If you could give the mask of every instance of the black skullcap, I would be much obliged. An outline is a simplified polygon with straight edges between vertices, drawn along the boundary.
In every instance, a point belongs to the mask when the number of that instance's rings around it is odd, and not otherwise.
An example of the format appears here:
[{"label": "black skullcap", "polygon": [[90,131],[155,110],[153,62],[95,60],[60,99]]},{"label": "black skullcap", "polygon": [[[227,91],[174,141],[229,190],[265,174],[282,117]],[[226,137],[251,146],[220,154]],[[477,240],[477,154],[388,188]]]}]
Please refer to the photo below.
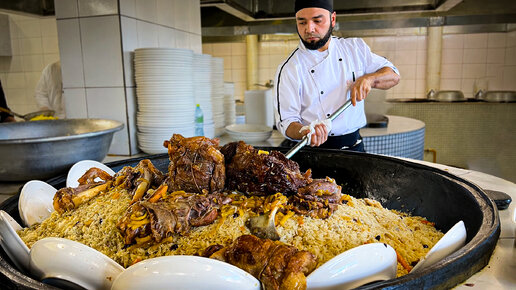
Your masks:
[{"label": "black skullcap", "polygon": [[296,13],[300,10],[306,8],[322,8],[328,10],[329,12],[333,12],[333,0],[296,0],[295,3],[295,13]]}]

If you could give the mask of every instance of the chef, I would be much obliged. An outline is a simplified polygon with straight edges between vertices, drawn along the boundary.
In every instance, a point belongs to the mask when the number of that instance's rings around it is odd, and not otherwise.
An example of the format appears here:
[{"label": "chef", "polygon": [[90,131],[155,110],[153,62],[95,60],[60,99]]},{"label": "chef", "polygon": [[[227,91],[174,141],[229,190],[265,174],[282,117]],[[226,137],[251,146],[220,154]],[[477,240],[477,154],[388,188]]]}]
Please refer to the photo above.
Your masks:
[{"label": "chef", "polygon": [[[288,139],[281,145],[291,147],[308,134],[310,146],[318,146],[322,148],[345,149],[364,152],[364,146],[358,130],[366,124],[363,100],[372,88],[388,89],[396,85],[400,78],[397,68],[388,60],[373,53],[365,42],[358,38],[339,38],[331,35],[336,22],[336,14],[333,10],[333,0],[295,0],[295,7],[297,30],[300,40],[299,45],[278,68],[276,75],[276,82],[274,102],[277,129]],[[326,119],[350,98],[353,106],[346,110],[332,122]]]}]

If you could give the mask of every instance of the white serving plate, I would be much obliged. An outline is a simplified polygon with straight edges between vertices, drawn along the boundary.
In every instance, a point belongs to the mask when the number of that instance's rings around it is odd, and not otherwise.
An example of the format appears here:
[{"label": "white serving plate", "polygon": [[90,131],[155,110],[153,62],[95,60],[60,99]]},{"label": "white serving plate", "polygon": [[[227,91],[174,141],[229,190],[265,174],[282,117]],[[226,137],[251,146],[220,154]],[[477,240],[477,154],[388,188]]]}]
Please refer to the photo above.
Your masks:
[{"label": "white serving plate", "polygon": [[18,235],[16,231],[23,229],[6,211],[0,210],[0,244],[9,257],[13,262],[18,269],[22,271],[27,271],[29,268],[29,250],[28,248]]},{"label": "white serving plate", "polygon": [[255,142],[264,141],[268,139],[272,134],[272,128],[264,125],[254,124],[233,124],[225,127],[225,130],[231,138],[237,141],[241,140],[245,142]]},{"label": "white serving plate", "polygon": [[199,289],[213,290],[211,289],[259,290],[261,285],[259,281],[250,274],[237,267],[227,263],[213,259],[195,256],[166,256],[145,260],[129,267],[114,281],[112,290],[151,289]]},{"label": "white serving plate", "polygon": [[[103,170],[109,174],[109,175],[114,176],[115,172],[110,168],[102,163],[92,160],[83,160],[74,164],[69,170],[67,175],[66,186],[74,188],[79,186],[78,179],[84,175],[89,169],[95,167]],[[98,177],[95,181],[102,181]]]},{"label": "white serving plate", "polygon": [[30,262],[29,267],[32,274],[40,280],[53,279],[65,280],[86,289],[111,289],[113,282],[125,269],[110,258],[92,248],[81,243],[66,239],[50,237],[42,239],[34,243],[30,251]]}]

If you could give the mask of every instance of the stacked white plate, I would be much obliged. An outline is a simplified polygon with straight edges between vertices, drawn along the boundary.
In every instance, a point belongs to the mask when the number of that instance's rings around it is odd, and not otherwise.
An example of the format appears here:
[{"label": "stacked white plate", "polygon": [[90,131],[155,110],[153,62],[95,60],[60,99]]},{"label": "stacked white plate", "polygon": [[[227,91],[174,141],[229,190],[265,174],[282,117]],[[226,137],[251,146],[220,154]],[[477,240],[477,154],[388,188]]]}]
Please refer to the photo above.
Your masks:
[{"label": "stacked white plate", "polygon": [[234,93],[235,95],[235,88],[234,83],[225,82],[224,85],[224,106],[225,126],[233,124],[237,123],[236,122],[236,107]]},{"label": "stacked white plate", "polygon": [[203,112],[204,124],[204,135],[212,139],[215,135],[215,125],[213,119],[212,89],[211,76],[211,55],[205,54],[194,54],[193,63],[194,72],[193,76],[195,103],[200,105]]},{"label": "stacked white plate", "polygon": [[264,141],[268,139],[272,134],[272,128],[264,125],[256,124],[235,124],[224,127],[226,131],[231,138],[235,140],[241,140],[248,143]]},{"label": "stacked white plate", "polygon": [[162,142],[169,139],[175,133],[188,137],[194,136],[195,132],[194,116],[195,112],[195,106],[193,82],[193,51],[184,49],[162,48],[143,48],[135,50],[135,77],[137,89],[137,102],[138,106],[137,117],[137,136],[140,149],[149,154],[154,154],[167,152]]},{"label": "stacked white plate", "polygon": [[213,119],[215,127],[215,136],[221,136],[224,132],[225,123],[224,110],[224,67],[223,58],[212,57],[211,61],[212,67],[211,77],[212,89]]}]

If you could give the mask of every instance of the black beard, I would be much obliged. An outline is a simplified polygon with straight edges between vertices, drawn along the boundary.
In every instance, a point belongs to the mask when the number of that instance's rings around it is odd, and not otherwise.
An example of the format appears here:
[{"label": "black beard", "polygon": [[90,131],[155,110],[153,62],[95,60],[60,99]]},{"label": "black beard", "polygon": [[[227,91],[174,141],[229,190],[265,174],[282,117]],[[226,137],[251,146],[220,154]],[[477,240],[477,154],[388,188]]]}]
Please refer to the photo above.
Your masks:
[{"label": "black beard", "polygon": [[333,28],[330,24],[330,27],[328,31],[324,37],[318,41],[308,42],[303,39],[299,33],[299,31],[297,31],[300,38],[305,47],[310,50],[317,50],[324,46],[327,43],[331,36],[332,34]]}]

